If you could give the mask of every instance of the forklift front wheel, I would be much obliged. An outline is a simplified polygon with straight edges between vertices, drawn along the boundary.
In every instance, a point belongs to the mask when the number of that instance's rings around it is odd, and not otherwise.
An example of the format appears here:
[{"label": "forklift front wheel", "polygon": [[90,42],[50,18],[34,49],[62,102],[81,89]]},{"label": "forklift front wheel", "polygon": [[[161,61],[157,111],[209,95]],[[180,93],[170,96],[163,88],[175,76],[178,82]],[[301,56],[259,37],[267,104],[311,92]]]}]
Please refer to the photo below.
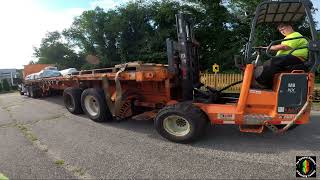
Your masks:
[{"label": "forklift front wheel", "polygon": [[175,136],[184,136],[191,132],[190,124],[186,119],[180,116],[175,115],[171,115],[167,117],[166,117],[163,122],[164,129],[171,134]]},{"label": "forklift front wheel", "polygon": [[178,103],[174,105],[170,105],[166,107],[159,111],[159,112],[155,118],[155,127],[159,134],[163,137],[171,141],[181,143],[186,143],[191,142],[197,139],[202,136],[205,132],[208,122],[208,120],[206,116],[199,108],[188,102],[181,102],[183,103]]}]

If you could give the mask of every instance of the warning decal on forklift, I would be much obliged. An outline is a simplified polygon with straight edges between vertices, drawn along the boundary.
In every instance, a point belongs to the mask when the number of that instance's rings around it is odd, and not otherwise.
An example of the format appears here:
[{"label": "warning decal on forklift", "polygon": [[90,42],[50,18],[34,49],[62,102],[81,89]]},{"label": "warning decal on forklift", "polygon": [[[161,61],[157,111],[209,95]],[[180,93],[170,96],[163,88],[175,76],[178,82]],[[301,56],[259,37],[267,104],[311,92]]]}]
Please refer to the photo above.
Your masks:
[{"label": "warning decal on forklift", "polygon": [[296,84],[294,83],[288,83],[288,87],[287,92],[291,94],[295,94],[296,92],[295,87],[296,89]]},{"label": "warning decal on forklift", "polygon": [[277,116],[280,117],[278,118],[284,120],[293,119],[295,116],[295,114],[286,114],[285,115],[281,115]]},{"label": "warning decal on forklift", "polygon": [[283,107],[278,107],[278,111],[279,113],[284,112],[285,108]]},{"label": "warning decal on forklift", "polygon": [[225,120],[235,120],[235,115],[233,114],[226,114],[222,113],[217,115],[218,119]]},{"label": "warning decal on forklift", "polygon": [[256,90],[250,90],[249,93],[252,94],[262,94],[262,91]]}]

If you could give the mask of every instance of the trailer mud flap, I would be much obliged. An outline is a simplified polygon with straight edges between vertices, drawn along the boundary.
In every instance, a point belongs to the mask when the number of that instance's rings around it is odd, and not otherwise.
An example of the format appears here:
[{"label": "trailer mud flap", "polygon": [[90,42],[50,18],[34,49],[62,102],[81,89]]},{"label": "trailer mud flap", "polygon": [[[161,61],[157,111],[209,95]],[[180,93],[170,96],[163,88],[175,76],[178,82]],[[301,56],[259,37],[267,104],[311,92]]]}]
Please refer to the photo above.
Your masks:
[{"label": "trailer mud flap", "polygon": [[110,111],[114,117],[118,117],[119,113],[120,115],[120,110],[122,103],[122,91],[121,84],[119,78],[120,73],[121,73],[126,69],[127,65],[128,64],[124,64],[119,70],[116,74],[115,78],[116,90],[116,94],[115,103],[113,104],[111,100],[111,96],[109,90],[109,83],[107,77],[103,77],[102,79],[103,87],[105,95],[106,102],[108,106]]},{"label": "trailer mud flap", "polygon": [[114,116],[116,116],[116,117],[120,114],[120,110],[122,102],[121,103],[122,99],[122,91],[121,84],[119,78],[120,73],[121,73],[126,69],[127,65],[128,64],[124,64],[119,70],[116,74],[115,78],[116,90],[115,106],[114,111]]},{"label": "trailer mud flap", "polygon": [[111,96],[109,92],[109,83],[107,77],[103,77],[102,79],[104,94],[105,92],[105,99],[109,109],[113,116],[114,116],[115,112],[114,114],[114,106],[111,100]]}]

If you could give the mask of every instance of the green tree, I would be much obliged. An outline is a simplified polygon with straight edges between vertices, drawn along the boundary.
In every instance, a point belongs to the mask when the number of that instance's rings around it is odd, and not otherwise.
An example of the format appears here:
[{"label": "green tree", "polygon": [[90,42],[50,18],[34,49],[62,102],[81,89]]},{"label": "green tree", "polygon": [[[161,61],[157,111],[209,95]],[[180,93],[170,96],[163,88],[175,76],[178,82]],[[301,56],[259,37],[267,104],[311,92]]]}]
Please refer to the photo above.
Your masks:
[{"label": "green tree", "polygon": [[2,86],[4,91],[10,91],[10,85],[7,80],[8,79],[3,79],[2,82]]},{"label": "green tree", "polygon": [[241,47],[236,45],[238,41],[235,40],[233,36],[232,25],[230,21],[231,16],[228,10],[221,0],[189,0],[188,2],[195,3],[192,4],[193,10],[190,6],[188,9],[195,22],[195,35],[196,39],[200,42],[200,52],[201,56],[200,61],[203,69],[211,69],[212,64],[216,63],[220,65],[222,70],[233,66],[233,62],[232,58],[235,53]]},{"label": "green tree", "polygon": [[147,58],[149,62],[162,63],[167,63],[166,48],[166,44],[165,42],[168,37],[173,40],[177,40],[176,24],[176,20],[175,15],[180,11],[182,11],[187,8],[181,6],[179,2],[173,1],[165,0],[163,1],[156,1],[152,2],[149,6],[150,18],[149,23],[152,27],[152,31],[150,31],[148,40],[151,53],[149,52]]},{"label": "green tree", "polygon": [[67,39],[75,45],[79,47],[84,54],[90,54],[98,56],[101,61],[100,66],[106,66],[125,62],[138,60],[147,61],[154,57],[157,52],[153,49],[158,48],[154,44],[156,38],[159,41],[154,35],[154,30],[153,26],[154,20],[151,19],[150,11],[150,7],[146,4],[142,2],[131,2],[115,10],[110,10],[105,13],[102,9],[98,7],[94,10],[86,11],[80,16],[76,18],[71,27],[63,32]]},{"label": "green tree", "polygon": [[28,64],[30,65],[35,64],[37,64],[32,60],[30,60]]},{"label": "green tree", "polygon": [[147,6],[141,3],[137,2],[130,2],[127,6],[119,8],[120,15],[121,21],[121,31],[119,44],[121,60],[126,62],[131,61],[137,60],[141,60],[145,61],[147,59],[144,55],[152,53],[151,46],[151,34],[153,30],[151,24],[151,19],[149,14],[149,10]]},{"label": "green tree", "polygon": [[63,38],[59,32],[55,31],[56,32],[51,32],[47,33],[46,37],[42,39],[42,43],[41,43],[39,48],[34,47],[34,56],[38,58],[39,60],[35,63],[44,64],[54,64],[60,69],[69,68],[71,67],[80,68],[83,64],[84,63],[69,45],[65,43],[63,43]]},{"label": "green tree", "polygon": [[93,55],[98,56],[101,61],[100,66],[107,66],[115,63],[120,61],[120,57],[117,50],[117,39],[119,35],[119,19],[117,11],[112,11],[104,12],[102,8],[97,7],[96,9],[83,12],[79,17],[76,17],[73,23],[70,28],[64,30],[63,35],[68,39],[71,44],[79,48],[84,56],[87,55]]}]

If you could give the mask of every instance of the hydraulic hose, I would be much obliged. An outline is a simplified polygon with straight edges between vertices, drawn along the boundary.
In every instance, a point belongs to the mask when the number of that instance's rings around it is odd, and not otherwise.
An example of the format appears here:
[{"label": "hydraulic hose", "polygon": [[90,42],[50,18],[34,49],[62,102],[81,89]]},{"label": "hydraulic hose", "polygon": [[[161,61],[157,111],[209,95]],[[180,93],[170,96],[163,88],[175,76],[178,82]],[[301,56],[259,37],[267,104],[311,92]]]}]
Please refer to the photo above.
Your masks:
[{"label": "hydraulic hose", "polygon": [[310,103],[310,98],[308,98],[308,99],[302,108],[292,121],[289,122],[286,126],[281,129],[278,130],[277,133],[282,133],[288,130],[301,116],[306,110]]}]

